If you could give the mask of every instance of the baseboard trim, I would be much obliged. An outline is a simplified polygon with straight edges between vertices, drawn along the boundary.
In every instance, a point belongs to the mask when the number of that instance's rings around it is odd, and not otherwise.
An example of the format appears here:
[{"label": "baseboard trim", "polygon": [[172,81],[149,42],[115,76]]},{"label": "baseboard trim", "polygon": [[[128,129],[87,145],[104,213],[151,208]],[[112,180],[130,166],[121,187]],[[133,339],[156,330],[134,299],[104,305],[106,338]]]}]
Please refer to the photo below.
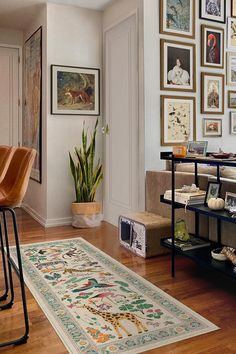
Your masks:
[{"label": "baseboard trim", "polygon": [[50,227],[61,226],[71,225],[72,223],[72,217],[68,217],[55,219],[46,219],[44,218],[40,215],[32,208],[27,204],[25,203],[23,203],[21,207],[38,222],[44,227],[46,228]]}]

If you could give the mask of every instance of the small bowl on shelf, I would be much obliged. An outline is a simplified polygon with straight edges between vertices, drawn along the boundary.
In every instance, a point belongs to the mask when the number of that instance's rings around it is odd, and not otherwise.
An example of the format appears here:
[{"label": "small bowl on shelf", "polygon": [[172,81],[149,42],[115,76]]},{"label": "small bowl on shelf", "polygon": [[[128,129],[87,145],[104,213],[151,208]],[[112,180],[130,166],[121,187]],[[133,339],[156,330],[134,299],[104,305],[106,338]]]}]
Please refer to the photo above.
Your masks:
[{"label": "small bowl on shelf", "polygon": [[211,255],[213,259],[220,261],[226,261],[227,259],[227,257],[222,253],[222,249],[224,248],[215,248],[217,249],[213,249],[211,252]]}]

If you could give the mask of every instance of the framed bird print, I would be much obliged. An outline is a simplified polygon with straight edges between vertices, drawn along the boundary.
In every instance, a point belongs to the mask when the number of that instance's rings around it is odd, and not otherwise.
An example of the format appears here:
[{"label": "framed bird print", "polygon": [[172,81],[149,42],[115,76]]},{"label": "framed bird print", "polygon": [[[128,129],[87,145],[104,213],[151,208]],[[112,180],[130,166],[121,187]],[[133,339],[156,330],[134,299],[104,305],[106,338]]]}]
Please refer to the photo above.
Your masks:
[{"label": "framed bird print", "polygon": [[224,86],[225,82],[223,74],[203,73],[201,75],[201,81],[202,87],[201,94],[202,92],[201,105],[201,113],[206,114],[224,114]]},{"label": "framed bird print", "polygon": [[160,33],[169,35],[185,37],[191,38],[195,38],[195,0],[160,0]]},{"label": "framed bird print", "polygon": [[210,21],[225,23],[226,17],[226,0],[199,0],[200,4],[200,18],[203,19]]},{"label": "framed bird print", "polygon": [[224,29],[203,25],[201,26],[202,40],[201,66],[205,67],[224,68]]}]

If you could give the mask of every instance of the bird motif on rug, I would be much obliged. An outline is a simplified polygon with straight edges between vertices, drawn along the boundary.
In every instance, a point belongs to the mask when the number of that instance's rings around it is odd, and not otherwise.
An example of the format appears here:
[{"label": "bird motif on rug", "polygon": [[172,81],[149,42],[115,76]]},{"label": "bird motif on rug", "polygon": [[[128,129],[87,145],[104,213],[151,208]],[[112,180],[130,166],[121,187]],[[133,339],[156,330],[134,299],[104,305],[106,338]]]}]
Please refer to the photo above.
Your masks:
[{"label": "bird motif on rug", "polygon": [[96,279],[94,278],[88,279],[88,282],[81,287],[76,289],[73,289],[72,292],[75,293],[82,291],[87,290],[94,288],[107,288],[115,286],[116,285],[102,283],[98,283]]}]

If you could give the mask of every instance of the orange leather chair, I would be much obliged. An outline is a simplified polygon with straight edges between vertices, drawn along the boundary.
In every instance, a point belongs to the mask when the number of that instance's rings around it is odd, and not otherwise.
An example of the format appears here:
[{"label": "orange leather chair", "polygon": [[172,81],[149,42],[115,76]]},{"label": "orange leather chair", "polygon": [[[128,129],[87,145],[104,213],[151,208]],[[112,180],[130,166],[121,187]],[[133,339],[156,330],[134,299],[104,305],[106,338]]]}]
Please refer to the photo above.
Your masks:
[{"label": "orange leather chair", "polygon": [[15,150],[15,148],[10,146],[0,145],[0,182],[1,182],[5,175],[10,163],[12,157]]},{"label": "orange leather chair", "polygon": [[[15,345],[25,343],[27,342],[29,330],[28,316],[24,284],[24,280],[21,260],[20,249],[16,216],[14,208],[21,203],[26,192],[34,159],[35,159],[36,151],[28,148],[15,148],[7,170],[0,184],[0,211],[1,217],[0,232],[1,246],[2,250],[6,249],[6,255],[8,267],[8,274],[7,276],[6,265],[4,268],[5,256],[4,254],[3,265],[5,284],[6,294],[5,298],[1,297],[0,300],[6,300],[8,296],[8,291],[10,287],[10,299],[4,305],[0,306],[1,311],[12,307],[14,300],[14,292],[12,274],[12,268],[14,269],[19,278],[20,282],[21,293],[25,326],[25,333],[19,338],[8,342],[0,343],[0,348],[9,345]],[[7,213],[9,213],[12,219],[16,249],[17,261],[17,266],[11,258],[8,237],[8,226]],[[3,239],[2,226],[4,231],[4,241]]]}]

